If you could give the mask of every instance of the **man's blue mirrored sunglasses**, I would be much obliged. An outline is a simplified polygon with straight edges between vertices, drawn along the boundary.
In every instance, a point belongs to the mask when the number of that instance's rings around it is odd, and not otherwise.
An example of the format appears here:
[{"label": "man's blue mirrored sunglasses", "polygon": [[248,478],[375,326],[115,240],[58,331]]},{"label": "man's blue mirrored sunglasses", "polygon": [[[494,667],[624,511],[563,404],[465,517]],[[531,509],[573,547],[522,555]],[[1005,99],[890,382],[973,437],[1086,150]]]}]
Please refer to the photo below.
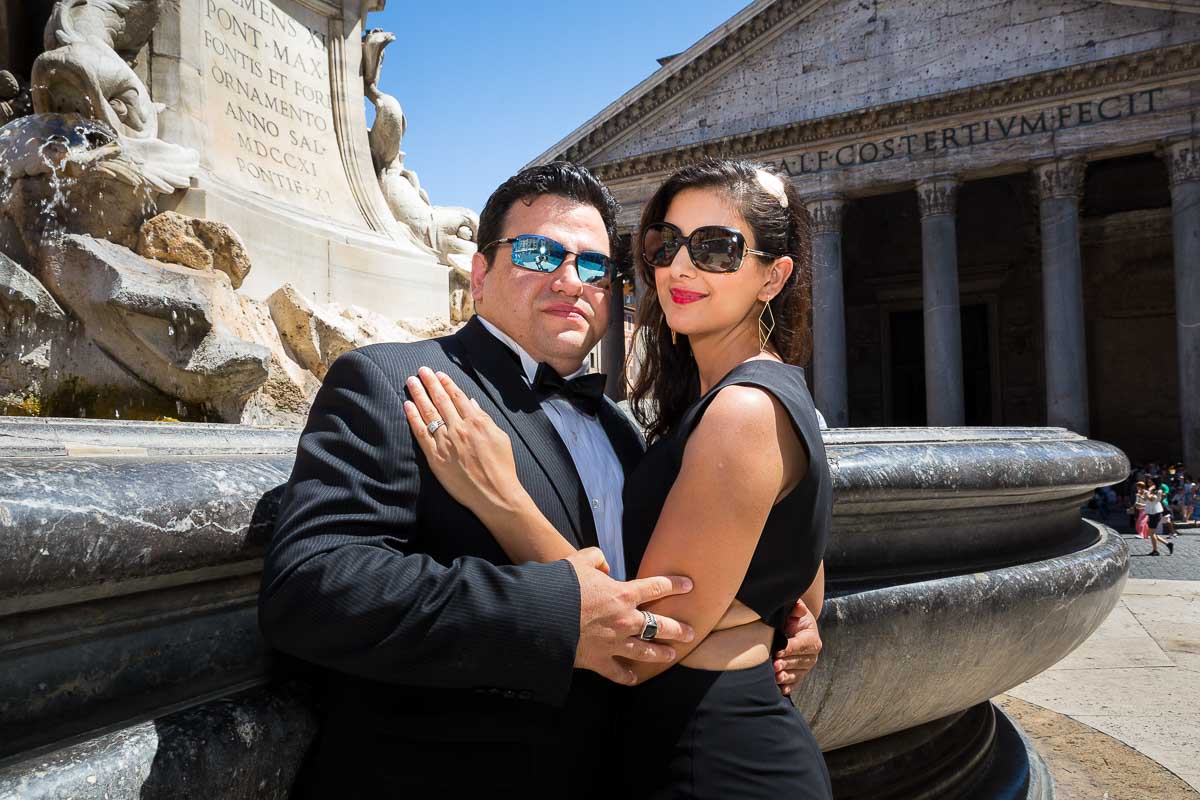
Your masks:
[{"label": "man's blue mirrored sunglasses", "polygon": [[576,270],[582,282],[601,288],[606,288],[610,285],[613,271],[613,263],[609,256],[593,251],[574,252],[567,249],[560,243],[546,236],[531,234],[524,234],[514,237],[498,239],[483,246],[480,250],[484,252],[497,245],[511,244],[511,259],[513,264],[524,269],[546,273],[552,272],[561,266],[568,255],[576,255]]}]

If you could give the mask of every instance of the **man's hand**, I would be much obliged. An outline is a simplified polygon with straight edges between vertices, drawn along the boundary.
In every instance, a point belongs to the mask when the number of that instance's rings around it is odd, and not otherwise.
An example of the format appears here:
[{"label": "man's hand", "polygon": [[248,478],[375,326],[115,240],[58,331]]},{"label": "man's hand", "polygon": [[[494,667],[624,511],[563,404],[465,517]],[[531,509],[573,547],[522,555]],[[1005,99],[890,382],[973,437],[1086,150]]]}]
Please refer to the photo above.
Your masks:
[{"label": "man's hand", "polygon": [[685,577],[652,577],[620,582],[607,576],[608,567],[599,548],[586,548],[566,559],[576,571],[581,591],[580,634],[574,666],[594,671],[617,683],[632,685],[637,678],[622,659],[649,662],[671,662],[676,656],[675,650],[661,641],[691,641],[694,635],[693,629],[670,618],[656,614],[658,632],[654,643],[639,639],[646,619],[638,606],[668,596],[686,593],[692,589],[692,581]]},{"label": "man's hand", "polygon": [[815,665],[818,656],[823,646],[817,628],[816,620],[803,601],[799,600],[788,619],[785,628],[785,632],[789,638],[784,649],[777,652],[774,664],[776,679],[784,696],[790,695],[793,690]]}]

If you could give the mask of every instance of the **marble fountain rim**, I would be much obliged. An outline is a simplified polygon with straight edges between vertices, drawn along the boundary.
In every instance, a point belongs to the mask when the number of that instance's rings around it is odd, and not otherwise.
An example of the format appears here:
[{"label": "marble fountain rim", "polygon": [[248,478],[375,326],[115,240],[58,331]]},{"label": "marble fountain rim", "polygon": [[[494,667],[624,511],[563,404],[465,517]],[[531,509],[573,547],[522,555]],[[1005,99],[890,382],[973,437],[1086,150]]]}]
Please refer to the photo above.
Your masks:
[{"label": "marble fountain rim", "polygon": [[1015,439],[980,441],[825,444],[833,485],[840,504],[912,495],[936,497],[938,492],[998,495],[1025,490],[1057,491],[1094,488],[1122,481],[1129,473],[1129,461],[1121,450],[1102,441],[1079,439]]},{"label": "marble fountain rim", "polygon": [[1063,427],[1038,426],[869,426],[861,427],[827,428],[822,430],[823,439],[827,445],[856,444],[928,443],[933,442],[955,443],[1024,440],[1053,441],[1087,441],[1086,437]]},{"label": "marble fountain rim", "polygon": [[[1045,493],[1084,492],[1126,478],[1130,463],[1118,448],[1059,428],[977,428],[973,429],[857,428],[824,432],[834,487],[837,492],[835,514],[860,513],[856,506],[882,501],[901,500],[922,502],[976,495],[1019,497],[1031,490]],[[84,419],[0,417],[0,459],[118,455],[190,455],[277,454],[294,453],[301,431],[288,428],[187,422],[167,423]],[[1012,444],[1024,444],[1023,452],[1015,453]],[[895,438],[880,438],[880,431]],[[919,492],[920,498],[904,497]]]},{"label": "marble fountain rim", "polygon": [[[1129,462],[1119,449],[1060,428],[890,428],[858,429],[827,430],[824,435],[836,492],[835,514],[871,513],[870,503],[895,501],[923,503],[977,496],[1020,498],[1032,490],[1048,494],[1086,491],[1121,480],[1128,474]],[[187,422],[167,423],[60,418],[0,417],[0,458],[124,455],[183,455],[294,454],[301,431],[289,428]],[[1027,445],[1024,455],[1015,455],[1011,446],[1019,442]],[[879,461],[885,456],[894,460],[884,468]],[[1070,469],[1064,469],[1062,459],[1070,459]],[[918,457],[912,449],[924,448]]]},{"label": "marble fountain rim", "polygon": [[278,455],[295,453],[301,431],[293,428],[188,422],[120,421],[103,419],[0,417],[0,458],[58,457],[103,455],[106,450],[115,455]]},{"label": "marble fountain rim", "polygon": [[[238,573],[256,567],[266,541],[251,541],[263,529],[252,518],[264,496],[284,483],[290,471],[292,455],[239,455],[175,456],[60,458],[55,457],[0,459],[0,483],[4,472],[59,473],[61,491],[47,493],[46,483],[37,479],[36,496],[21,496],[7,488],[8,503],[0,511],[0,529],[9,528],[8,544],[15,546],[20,542],[38,549],[37,557],[27,552],[31,561],[3,582],[9,589],[0,592],[0,614],[57,604],[48,595],[64,591],[80,600],[88,598],[87,586],[105,584],[105,596],[133,591],[136,580],[164,581],[171,585],[213,577],[212,569],[223,570],[239,563]],[[114,490],[121,485],[142,485],[155,482],[192,487],[172,497],[159,498],[142,517],[115,506],[129,501],[126,493]],[[103,541],[107,560],[95,562],[95,575],[80,570],[80,563],[70,556],[87,541]],[[96,498],[83,504],[62,502],[49,529],[58,536],[45,534],[46,498],[76,490]],[[222,481],[210,473],[235,470],[240,476],[236,494],[220,494],[215,487]],[[117,575],[105,567],[120,550],[128,550],[125,565]],[[834,507],[835,525],[850,519],[870,519],[869,515],[844,514],[840,500]],[[853,530],[837,530],[835,537],[853,536]],[[912,506],[927,507],[937,502],[932,498]],[[183,572],[201,570],[190,581]],[[68,544],[65,554],[54,546]],[[0,577],[10,571],[0,564]]]},{"label": "marble fountain rim", "polygon": [[288,480],[294,456],[290,454],[240,455],[0,459],[0,530],[9,553],[0,562],[0,621],[8,615],[259,572],[278,490]]},{"label": "marble fountain rim", "polygon": [[[85,486],[92,471],[94,495],[102,501],[87,510],[115,520],[100,532],[111,539],[125,533],[120,520],[128,516],[120,507],[105,508],[102,496],[108,494],[111,504],[128,502],[123,494],[108,490],[151,478],[193,488],[172,499],[160,499],[156,508],[168,516],[201,504],[208,514],[206,535],[155,539],[155,521],[140,521],[130,529],[142,531],[137,538],[151,557],[132,560],[117,576],[100,571],[90,577],[46,562],[36,569],[45,579],[23,569],[21,579],[0,600],[0,614],[59,604],[51,595],[86,597],[94,591],[110,596],[159,584],[176,585],[212,577],[211,570],[245,572],[256,569],[262,548],[247,540],[256,527],[250,517],[264,493],[286,480],[299,436],[297,430],[212,423],[165,423],[80,419],[0,418],[0,472],[10,472],[9,486],[0,489],[12,496],[12,480],[21,481],[23,471],[41,469],[58,473],[73,486]],[[864,446],[890,461],[886,469],[868,469],[879,460],[868,458],[858,465],[846,451],[863,445],[831,445],[829,449],[835,483],[834,526],[898,511],[947,511],[950,506],[977,508],[981,499],[995,505],[1055,500],[1061,504],[1078,502],[1129,464],[1120,450],[1061,429],[1023,428],[954,429],[939,442],[928,437],[929,430],[942,434],[946,429],[891,429],[868,429],[868,437],[883,432],[909,439],[909,444]],[[208,465],[236,465],[240,472],[262,473],[258,479],[244,481],[234,493],[198,488],[193,483],[212,484],[204,471]],[[938,450],[937,464],[899,457],[912,448],[931,448]],[[55,520],[52,528],[86,517],[79,508]],[[875,481],[876,486],[863,489],[846,486],[856,476]],[[1010,444],[1024,443],[1025,460],[1013,460]],[[1071,458],[1070,468],[1047,466],[1043,460]],[[1007,474],[1007,486],[979,487]],[[20,504],[20,497],[2,512],[10,517]],[[1085,478],[1064,479],[1074,472],[1085,472]],[[47,497],[45,483],[37,489],[39,497]],[[10,520],[0,519],[0,528],[15,524]]]},{"label": "marble fountain rim", "polygon": [[[56,438],[50,431],[61,429],[65,431],[85,429],[92,433],[124,434],[127,430],[144,434],[150,443],[159,438],[185,436],[208,437],[216,431],[225,435],[220,438],[277,434],[283,439],[298,438],[300,430],[288,427],[239,424],[191,422],[187,421],[169,422],[62,417],[0,417],[0,437],[34,436]],[[1077,442],[1090,441],[1085,437],[1061,427],[1015,426],[978,426],[974,427],[864,427],[823,429],[822,434],[826,446],[874,444],[945,444],[980,442],[1039,441]]]}]

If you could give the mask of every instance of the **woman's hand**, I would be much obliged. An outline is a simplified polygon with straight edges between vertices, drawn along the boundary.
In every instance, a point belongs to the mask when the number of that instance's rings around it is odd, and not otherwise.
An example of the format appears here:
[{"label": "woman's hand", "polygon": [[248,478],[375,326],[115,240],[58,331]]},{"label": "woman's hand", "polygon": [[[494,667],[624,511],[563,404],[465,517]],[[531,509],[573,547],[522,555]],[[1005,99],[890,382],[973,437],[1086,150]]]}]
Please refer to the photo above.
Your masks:
[{"label": "woman's hand", "polygon": [[773,665],[777,682],[783,695],[790,696],[799,683],[814,667],[823,646],[814,616],[802,599],[797,602],[788,619],[785,628],[785,633],[788,637],[785,648],[777,652]]},{"label": "woman's hand", "polygon": [[[405,383],[412,400],[404,402],[405,413],[415,438],[436,477],[451,496],[472,511],[486,524],[500,515],[513,514],[532,502],[518,480],[510,439],[475,401],[467,397],[445,373],[435,373],[427,367],[420,367],[417,377],[409,377]],[[439,419],[445,422],[431,434],[427,425]]]}]

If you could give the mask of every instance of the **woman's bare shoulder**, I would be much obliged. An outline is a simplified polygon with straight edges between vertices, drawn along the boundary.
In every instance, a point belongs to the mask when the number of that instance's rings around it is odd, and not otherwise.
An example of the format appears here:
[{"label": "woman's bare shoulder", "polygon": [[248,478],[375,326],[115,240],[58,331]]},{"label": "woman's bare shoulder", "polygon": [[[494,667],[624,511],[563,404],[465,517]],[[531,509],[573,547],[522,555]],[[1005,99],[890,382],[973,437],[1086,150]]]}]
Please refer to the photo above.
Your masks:
[{"label": "woman's bare shoulder", "polygon": [[723,436],[733,433],[752,436],[773,437],[777,416],[787,414],[780,402],[769,390],[750,384],[733,384],[719,389],[706,411],[696,432],[706,429]]},{"label": "woman's bare shoulder", "polygon": [[701,451],[708,457],[720,457],[734,463],[760,461],[765,452],[775,452],[789,457],[800,444],[790,416],[780,400],[769,390],[750,384],[732,384],[719,390],[692,432],[687,449],[694,452]]}]

